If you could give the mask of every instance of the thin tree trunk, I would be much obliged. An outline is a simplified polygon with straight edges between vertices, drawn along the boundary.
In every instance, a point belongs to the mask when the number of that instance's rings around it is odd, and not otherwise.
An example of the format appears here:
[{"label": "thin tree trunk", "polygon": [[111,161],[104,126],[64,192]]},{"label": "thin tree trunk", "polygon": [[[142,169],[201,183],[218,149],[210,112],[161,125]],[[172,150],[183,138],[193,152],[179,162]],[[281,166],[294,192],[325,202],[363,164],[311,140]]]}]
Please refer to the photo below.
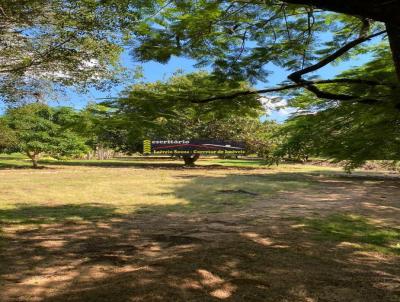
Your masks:
[{"label": "thin tree trunk", "polygon": [[33,158],[32,159],[33,166],[36,170],[38,167],[38,163],[36,157],[35,157]]},{"label": "thin tree trunk", "polygon": [[398,80],[400,83],[400,26],[387,23],[386,22],[386,27],[390,45],[391,50],[395,68]]},{"label": "thin tree trunk", "polygon": [[38,154],[34,152],[32,153],[31,154],[28,150],[26,153],[29,158],[30,158],[32,162],[33,168],[37,169],[39,167],[38,164]]}]

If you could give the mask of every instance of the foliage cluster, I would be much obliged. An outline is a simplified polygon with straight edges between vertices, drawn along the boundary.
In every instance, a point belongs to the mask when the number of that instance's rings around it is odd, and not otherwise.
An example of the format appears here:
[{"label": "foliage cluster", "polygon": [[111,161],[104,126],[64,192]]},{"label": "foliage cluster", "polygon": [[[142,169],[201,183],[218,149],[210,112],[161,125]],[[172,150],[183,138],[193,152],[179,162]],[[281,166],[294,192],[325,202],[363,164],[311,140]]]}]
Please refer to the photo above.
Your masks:
[{"label": "foliage cluster", "polygon": [[10,151],[19,151],[25,153],[32,160],[34,167],[38,167],[38,160],[41,154],[45,153],[54,157],[59,158],[66,156],[72,156],[86,153],[87,149],[84,138],[75,132],[72,125],[75,125],[78,117],[75,111],[69,107],[54,108],[38,103],[28,105],[18,108],[9,110],[1,120],[6,133],[11,133],[8,136],[12,135],[12,139],[8,139],[7,144],[3,145]]}]

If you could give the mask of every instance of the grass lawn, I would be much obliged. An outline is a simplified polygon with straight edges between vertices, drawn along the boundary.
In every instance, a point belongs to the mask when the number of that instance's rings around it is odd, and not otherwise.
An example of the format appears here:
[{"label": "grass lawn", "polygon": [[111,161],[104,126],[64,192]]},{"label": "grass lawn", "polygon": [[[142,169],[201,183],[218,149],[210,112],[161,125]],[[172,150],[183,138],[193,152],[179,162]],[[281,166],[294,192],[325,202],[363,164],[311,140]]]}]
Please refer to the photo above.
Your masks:
[{"label": "grass lawn", "polygon": [[34,170],[22,155],[1,155],[0,161],[0,301],[281,301],[400,301],[400,229],[398,221],[400,210],[400,180],[380,172],[372,173],[361,171],[349,176],[337,168],[301,165],[285,165],[269,167],[256,160],[200,160],[198,168],[182,168],[181,162],[172,160],[132,159],[100,161],[41,161],[45,168]]},{"label": "grass lawn", "polygon": [[[57,166],[78,166],[101,167],[124,167],[163,168],[182,167],[184,161],[166,157],[164,159],[148,157],[129,157],[125,158],[121,158],[108,160],[58,160],[47,158],[40,160],[39,162],[42,166],[49,167],[56,165]],[[196,166],[218,166],[244,168],[266,168],[270,167],[264,160],[258,159],[219,159],[203,157],[196,162]],[[23,154],[16,153],[14,154],[0,154],[0,168],[9,169],[30,168],[32,165],[30,160]],[[321,167],[316,168],[315,166],[307,165],[280,165],[278,170],[283,170],[285,169],[291,171],[295,170],[308,171],[322,170],[331,171],[341,171],[341,168]]]}]

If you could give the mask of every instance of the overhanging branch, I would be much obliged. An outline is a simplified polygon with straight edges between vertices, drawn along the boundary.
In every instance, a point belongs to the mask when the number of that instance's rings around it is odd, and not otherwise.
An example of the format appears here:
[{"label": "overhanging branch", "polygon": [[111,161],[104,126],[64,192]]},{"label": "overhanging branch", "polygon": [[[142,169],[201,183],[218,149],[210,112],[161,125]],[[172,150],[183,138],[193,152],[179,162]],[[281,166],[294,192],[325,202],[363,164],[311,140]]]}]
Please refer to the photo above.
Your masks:
[{"label": "overhanging branch", "polygon": [[[365,32],[358,38],[346,44],[330,55],[329,55],[317,63],[301,70],[294,72],[287,77],[297,84],[303,84],[303,87],[313,93],[318,97],[324,99],[329,99],[333,100],[346,101],[360,99],[359,96],[343,94],[337,94],[324,91],[321,90],[311,82],[302,78],[303,75],[310,73],[319,69],[329,64],[353,48],[362,43],[383,34],[387,31],[385,30],[366,36]],[[374,103],[379,102],[379,100],[371,99],[363,100],[363,102]]]},{"label": "overhanging branch", "polygon": [[327,65],[335,60],[356,46],[373,38],[383,34],[387,31],[385,30],[366,36],[360,37],[350,42],[339,49],[332,54],[326,57],[317,63],[301,70],[295,72],[289,75],[288,78],[295,82],[301,79],[302,75],[315,71]]},{"label": "overhanging branch", "polygon": [[399,1],[395,0],[378,1],[376,0],[282,0],[282,2],[294,4],[305,5],[312,6],[321,9],[355,16],[359,16],[377,21],[388,22],[393,24],[400,25],[400,15],[399,13],[400,5]]},{"label": "overhanging branch", "polygon": [[[277,92],[292,89],[301,88],[307,85],[336,84],[334,83],[355,84],[363,84],[371,86],[387,86],[393,88],[396,86],[389,84],[371,80],[355,79],[342,78],[340,79],[325,80],[305,81],[304,83],[300,83],[285,85],[269,88],[258,90],[249,90],[241,91],[227,95],[223,95],[211,97],[206,99],[198,100],[192,100],[191,103],[205,103],[220,100],[227,100],[235,98],[242,96],[258,94],[273,92]],[[364,100],[360,99],[360,103]],[[363,102],[368,101],[367,99]]]},{"label": "overhanging branch", "polygon": [[393,87],[393,85],[371,80],[355,79],[348,79],[318,80],[312,81],[301,78],[303,75],[317,70],[329,64],[356,46],[377,36],[384,34],[387,30],[383,30],[368,36],[362,36],[348,43],[330,55],[329,55],[317,63],[301,70],[294,72],[287,77],[296,84],[285,85],[267,89],[257,90],[251,90],[238,92],[228,95],[216,96],[201,100],[193,100],[192,103],[205,103],[217,100],[232,99],[240,96],[271,92],[275,92],[297,88],[304,88],[315,94],[318,98],[333,100],[344,101],[357,100],[357,102],[368,103],[375,103],[380,101],[376,99],[362,98],[359,96],[343,94],[336,94],[320,90],[316,85],[321,84],[343,83],[350,84],[363,84],[371,86],[383,85]]}]

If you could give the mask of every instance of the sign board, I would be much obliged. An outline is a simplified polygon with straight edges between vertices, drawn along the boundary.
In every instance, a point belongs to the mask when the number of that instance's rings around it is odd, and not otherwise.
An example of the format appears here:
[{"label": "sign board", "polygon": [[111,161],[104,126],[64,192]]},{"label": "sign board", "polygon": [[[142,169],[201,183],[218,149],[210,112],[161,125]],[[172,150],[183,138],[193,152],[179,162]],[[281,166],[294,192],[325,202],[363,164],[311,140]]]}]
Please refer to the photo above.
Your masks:
[{"label": "sign board", "polygon": [[161,155],[165,154],[174,155],[201,154],[199,155],[245,155],[246,150],[244,142],[215,140],[197,139],[192,140],[145,140],[143,143],[143,154],[152,154]]}]

